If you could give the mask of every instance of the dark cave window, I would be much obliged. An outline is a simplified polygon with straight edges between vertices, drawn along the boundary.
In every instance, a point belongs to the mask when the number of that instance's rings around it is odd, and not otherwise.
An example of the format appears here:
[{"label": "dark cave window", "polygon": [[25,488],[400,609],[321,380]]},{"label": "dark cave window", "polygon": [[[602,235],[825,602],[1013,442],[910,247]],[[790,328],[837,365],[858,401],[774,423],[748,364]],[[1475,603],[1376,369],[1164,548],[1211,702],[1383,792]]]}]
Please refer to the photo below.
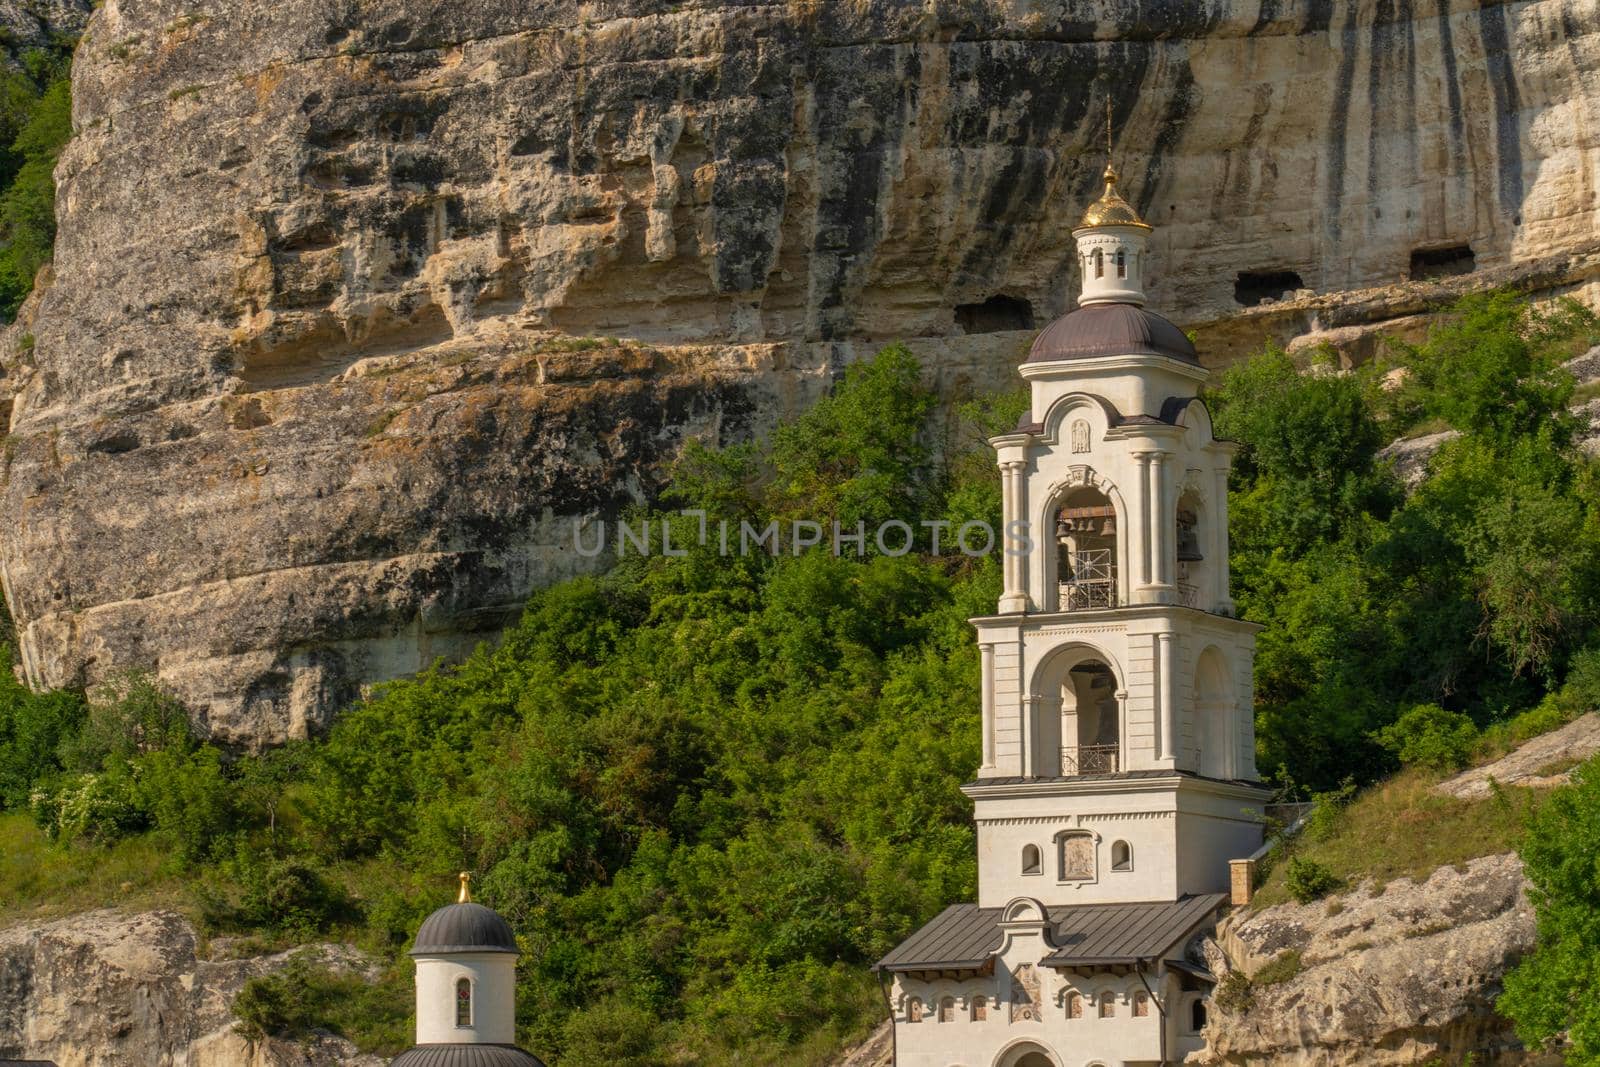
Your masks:
[{"label": "dark cave window", "polygon": [[1242,272],[1237,275],[1234,293],[1236,302],[1242,306],[1255,306],[1266,300],[1278,300],[1304,286],[1299,274],[1291,271],[1264,271],[1260,272]]},{"label": "dark cave window", "polygon": [[1010,331],[1029,330],[1035,328],[1032,306],[1027,300],[1005,295],[995,295],[980,303],[958,305],[955,310],[956,325],[966,334],[975,334]]},{"label": "dark cave window", "polygon": [[1414,250],[1410,257],[1410,278],[1414,280],[1430,279],[1469,274],[1475,270],[1475,254],[1470,246],[1463,245],[1444,248]]}]

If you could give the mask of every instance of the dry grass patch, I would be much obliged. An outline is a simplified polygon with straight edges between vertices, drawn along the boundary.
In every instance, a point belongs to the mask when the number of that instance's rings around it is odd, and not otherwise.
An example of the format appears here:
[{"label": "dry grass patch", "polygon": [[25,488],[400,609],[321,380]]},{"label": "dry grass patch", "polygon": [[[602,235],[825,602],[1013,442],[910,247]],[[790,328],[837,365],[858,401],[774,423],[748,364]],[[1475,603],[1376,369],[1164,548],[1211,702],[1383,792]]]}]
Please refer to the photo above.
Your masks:
[{"label": "dry grass patch", "polygon": [[[1467,800],[1438,795],[1431,788],[1443,779],[1439,774],[1413,768],[1361,792],[1332,822],[1332,830],[1320,837],[1305,836],[1293,843],[1294,854],[1320,863],[1349,887],[1371,878],[1380,885],[1401,877],[1421,880],[1440,867],[1514,850],[1524,815],[1535,798],[1529,791],[1514,788],[1487,797]],[[1253,903],[1262,908],[1287,901],[1286,863],[1276,863]]]}]

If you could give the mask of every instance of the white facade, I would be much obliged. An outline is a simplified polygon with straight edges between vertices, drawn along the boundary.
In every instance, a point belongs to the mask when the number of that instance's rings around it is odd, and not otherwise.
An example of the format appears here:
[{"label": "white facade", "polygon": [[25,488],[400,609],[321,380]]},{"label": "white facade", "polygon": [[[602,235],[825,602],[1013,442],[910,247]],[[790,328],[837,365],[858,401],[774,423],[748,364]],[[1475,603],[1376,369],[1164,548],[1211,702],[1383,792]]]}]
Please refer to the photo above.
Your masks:
[{"label": "white facade", "polygon": [[[502,952],[486,952],[416,956],[416,1040],[419,1045],[464,1043],[515,1044],[515,955]],[[466,982],[466,1007],[462,1007],[460,982]]]},{"label": "white facade", "polygon": [[[1031,387],[1031,419],[1014,433],[995,438],[1009,546],[997,614],[974,619],[982,662],[982,767],[965,792],[975,802],[980,907],[999,924],[1001,947],[984,963],[890,956],[897,1062],[903,1067],[1121,1067],[1175,1063],[1198,1048],[1208,986],[1204,972],[1182,961],[1189,925],[1153,955],[1069,962],[1071,905],[1171,904],[1229,890],[1229,862],[1259,847],[1264,801],[1254,761],[1252,669],[1255,626],[1237,619],[1229,593],[1226,486],[1234,447],[1213,437],[1209,413],[1195,395],[1206,374],[1177,328],[1143,311],[1148,228],[1118,195],[1109,169],[1107,190],[1077,231],[1084,309],[1047,329],[1021,372]],[[1201,922],[1210,922],[1212,902],[1198,901]]]}]

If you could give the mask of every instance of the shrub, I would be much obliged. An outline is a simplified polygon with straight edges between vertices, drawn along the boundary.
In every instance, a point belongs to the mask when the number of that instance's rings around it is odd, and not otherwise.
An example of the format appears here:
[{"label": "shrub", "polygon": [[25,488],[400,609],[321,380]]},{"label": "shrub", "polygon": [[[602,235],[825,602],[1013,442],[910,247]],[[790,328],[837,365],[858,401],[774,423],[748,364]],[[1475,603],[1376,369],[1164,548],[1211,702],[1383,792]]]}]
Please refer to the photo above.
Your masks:
[{"label": "shrub", "polygon": [[1257,987],[1284,983],[1296,977],[1301,971],[1301,952],[1291,949],[1280,953],[1258,970],[1252,980],[1252,984]]},{"label": "shrub", "polygon": [[30,811],[37,825],[51,838],[66,841],[82,840],[97,844],[107,844],[148,825],[148,817],[141,805],[137,784],[124,767],[112,772],[90,773],[62,777],[35,790],[29,800]]},{"label": "shrub", "polygon": [[0,645],[0,809],[22,810],[28,806],[30,795],[39,782],[62,769],[60,751],[81,729],[85,714],[84,702],[77,694],[63,691],[35,694],[17,680],[12,671],[12,654],[9,646]]},{"label": "shrub", "polygon": [[1340,887],[1340,881],[1328,868],[1312,859],[1296,856],[1290,858],[1286,870],[1286,886],[1296,901],[1303,904],[1319,899]]},{"label": "shrub", "polygon": [[236,786],[224,777],[220,750],[207,745],[190,751],[168,750],[152,753],[135,761],[141,807],[148,812],[151,825],[170,843],[175,858],[184,863],[194,863],[211,857],[237,824]]},{"label": "shrub", "polygon": [[564,1028],[564,1046],[560,1063],[574,1067],[649,1067],[661,1061],[655,1045],[660,1023],[650,1012],[613,997],[571,1015]]},{"label": "shrub", "polygon": [[1594,989],[1600,952],[1600,925],[1596,921],[1596,901],[1600,899],[1600,869],[1593,858],[1600,852],[1600,761],[1597,757],[1575,772],[1572,784],[1552,791],[1546,801],[1532,812],[1519,851],[1532,888],[1528,894],[1535,907],[1538,935],[1537,948],[1507,975],[1497,1009],[1515,1022],[1518,1035],[1532,1048],[1550,1047],[1565,1040],[1566,1063],[1591,1067],[1600,1063],[1600,1004],[1585,992]]},{"label": "shrub", "polygon": [[1356,794],[1356,786],[1353,779],[1348,779],[1337,789],[1313,794],[1314,805],[1304,831],[1310,839],[1320,841],[1329,840],[1336,834],[1342,821],[1344,811]]},{"label": "shrub", "polygon": [[1253,1000],[1253,987],[1251,981],[1242,971],[1234,970],[1229,972],[1219,985],[1212,999],[1217,1008],[1225,1012],[1237,1014],[1247,1009]]},{"label": "shrub", "polygon": [[295,954],[281,972],[248,980],[231,1003],[241,1033],[253,1042],[268,1037],[302,1037],[322,1029],[348,1038],[365,1050],[391,1055],[411,1043],[406,1031],[412,1005],[409,980],[392,969],[375,982],[362,975],[336,972],[316,962],[308,951]]},{"label": "shrub", "polygon": [[237,839],[234,856],[221,865],[221,877],[210,880],[196,889],[209,930],[259,930],[296,939],[307,939],[324,932],[335,923],[356,918],[357,908],[344,889],[327,879],[312,861],[304,857],[263,858],[254,844],[242,836]]},{"label": "shrub", "polygon": [[1435,704],[1422,704],[1409,709],[1397,721],[1374,734],[1374,739],[1406,765],[1419,765],[1442,771],[1456,770],[1465,765],[1478,738],[1478,730],[1469,717],[1461,713],[1446,710]]}]

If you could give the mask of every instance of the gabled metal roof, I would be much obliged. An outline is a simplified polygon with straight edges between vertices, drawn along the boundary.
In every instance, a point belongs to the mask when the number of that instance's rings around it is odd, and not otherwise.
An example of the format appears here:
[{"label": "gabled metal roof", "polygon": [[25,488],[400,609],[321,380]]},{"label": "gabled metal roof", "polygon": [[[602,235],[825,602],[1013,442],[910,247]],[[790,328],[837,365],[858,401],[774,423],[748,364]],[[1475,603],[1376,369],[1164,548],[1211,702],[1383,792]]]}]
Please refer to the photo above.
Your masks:
[{"label": "gabled metal roof", "polygon": [[[1057,906],[1047,910],[1057,949],[1042,961],[1047,967],[1062,968],[1132,964],[1160,958],[1216,912],[1227,899],[1226,893],[1184,897],[1178,901]],[[1004,941],[1000,925],[1003,908],[982,908],[970,903],[950,906],[874,965],[874,970],[906,971],[978,969],[986,964]]]}]

